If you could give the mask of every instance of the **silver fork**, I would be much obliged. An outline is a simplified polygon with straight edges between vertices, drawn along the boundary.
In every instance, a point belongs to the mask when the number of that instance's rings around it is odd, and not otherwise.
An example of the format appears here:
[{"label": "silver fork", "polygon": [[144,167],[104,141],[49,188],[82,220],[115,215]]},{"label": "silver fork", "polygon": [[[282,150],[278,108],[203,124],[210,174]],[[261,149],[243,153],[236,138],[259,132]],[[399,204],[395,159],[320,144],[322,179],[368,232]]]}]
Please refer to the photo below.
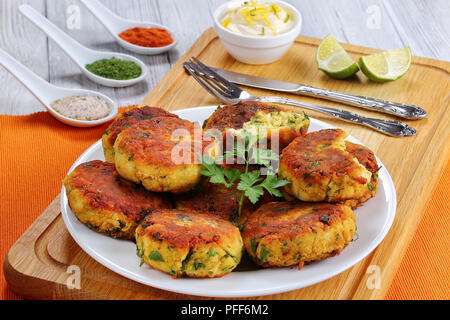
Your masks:
[{"label": "silver fork", "polygon": [[193,56],[191,62],[184,62],[183,66],[209,93],[228,104],[234,105],[244,101],[256,101],[270,103],[286,104],[327,114],[333,117],[341,119],[345,121],[350,122],[369,127],[385,134],[392,136],[411,136],[416,135],[416,130],[405,123],[394,120],[388,120],[372,118],[368,118],[349,111],[313,105],[275,96],[257,97],[233,84],[219,75]]}]

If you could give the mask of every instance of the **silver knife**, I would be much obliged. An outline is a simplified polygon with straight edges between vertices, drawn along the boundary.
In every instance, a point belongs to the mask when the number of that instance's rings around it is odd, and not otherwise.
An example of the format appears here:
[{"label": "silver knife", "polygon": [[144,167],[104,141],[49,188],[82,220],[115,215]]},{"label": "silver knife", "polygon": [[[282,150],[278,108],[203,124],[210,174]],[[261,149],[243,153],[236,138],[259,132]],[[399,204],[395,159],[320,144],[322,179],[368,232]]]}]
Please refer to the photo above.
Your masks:
[{"label": "silver knife", "polygon": [[270,79],[253,76],[224,70],[216,68],[210,67],[220,75],[229,81],[238,84],[258,88],[284,92],[295,93],[303,95],[316,97],[337,102],[339,102],[358,107],[362,107],[369,110],[385,113],[408,119],[420,119],[427,116],[427,112],[418,106],[400,103],[386,101],[379,99],[360,96],[318,88],[303,84],[299,84]]}]

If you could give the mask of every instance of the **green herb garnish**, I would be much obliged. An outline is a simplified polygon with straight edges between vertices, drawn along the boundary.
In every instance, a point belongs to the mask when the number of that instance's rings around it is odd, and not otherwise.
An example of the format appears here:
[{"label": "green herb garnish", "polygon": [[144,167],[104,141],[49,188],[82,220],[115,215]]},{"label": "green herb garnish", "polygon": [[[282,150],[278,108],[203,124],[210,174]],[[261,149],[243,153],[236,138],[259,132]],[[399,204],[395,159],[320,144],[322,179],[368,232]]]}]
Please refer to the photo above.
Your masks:
[{"label": "green herb garnish", "polygon": [[264,246],[266,245],[261,245],[260,256],[260,260],[264,263],[268,262],[267,261],[267,256],[269,253],[269,249],[268,251],[266,247]]},{"label": "green herb garnish", "polygon": [[140,266],[141,268],[144,263],[144,258],[143,260],[144,250],[143,244],[142,242],[142,246],[141,250],[137,245],[136,250],[136,252],[137,256],[141,259],[140,264]]},{"label": "green herb garnish", "polygon": [[279,18],[277,10],[273,4],[272,7],[271,5],[272,11],[273,11],[277,18]]},{"label": "green herb garnish", "polygon": [[[207,156],[201,158],[204,169],[200,171],[202,175],[209,177],[211,183],[221,184],[231,189],[239,206],[238,215],[241,215],[243,203],[245,198],[249,199],[251,203],[255,204],[264,193],[264,189],[272,195],[282,197],[281,192],[277,189],[290,183],[290,181],[278,178],[273,169],[272,165],[272,161],[276,162],[279,161],[279,155],[273,152],[269,149],[263,149],[256,146],[259,139],[258,135],[253,135],[245,130],[241,130],[242,139],[238,139],[234,144],[233,150],[225,152],[225,155],[216,160],[224,160],[229,158],[241,160],[245,165],[245,172],[233,168],[225,171],[225,168],[218,165],[215,160]],[[249,164],[254,164],[264,166],[268,169],[268,173],[265,178],[261,176],[260,170],[249,171]],[[234,184],[238,182],[237,189],[242,191],[240,198],[233,188]]]},{"label": "green herb garnish", "polygon": [[154,251],[151,252],[148,257],[149,257],[150,260],[159,261],[164,262],[164,260],[159,252],[154,250]]},{"label": "green herb garnish", "polygon": [[227,271],[234,268],[234,266],[228,266],[223,268],[222,267],[222,271],[226,272]]},{"label": "green herb garnish", "polygon": [[207,253],[207,258],[209,258],[214,256],[218,254],[212,246]]},{"label": "green herb garnish", "polygon": [[126,80],[138,78],[142,74],[142,70],[140,66],[133,61],[129,61],[117,59],[113,57],[114,58],[108,59],[104,59],[96,61],[91,64],[86,65],[86,69],[94,74],[104,78],[112,79],[117,80]]},{"label": "green herb garnish", "polygon": [[206,268],[206,266],[202,263],[195,261],[194,262],[194,269],[196,270],[201,267],[202,268]]},{"label": "green herb garnish", "polygon": [[260,35],[264,36],[265,34],[265,29],[266,28],[262,27],[262,30]]},{"label": "green herb garnish", "polygon": [[265,237],[263,236],[255,236],[255,237],[251,239],[251,248],[253,253],[256,253],[257,248],[259,243],[255,240]]}]

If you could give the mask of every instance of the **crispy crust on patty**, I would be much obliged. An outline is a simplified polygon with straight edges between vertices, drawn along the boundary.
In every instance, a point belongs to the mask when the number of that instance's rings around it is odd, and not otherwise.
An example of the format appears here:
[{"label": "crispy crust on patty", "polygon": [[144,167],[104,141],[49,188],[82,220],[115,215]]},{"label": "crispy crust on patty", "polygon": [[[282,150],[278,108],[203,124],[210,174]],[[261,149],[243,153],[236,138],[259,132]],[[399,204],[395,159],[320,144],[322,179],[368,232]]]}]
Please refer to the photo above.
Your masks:
[{"label": "crispy crust on patty", "polygon": [[[290,194],[303,201],[320,201],[335,202],[348,201],[353,202],[352,207],[373,196],[375,187],[371,182],[377,183],[376,173],[377,169],[376,160],[370,150],[344,141],[346,133],[339,129],[329,129],[310,133],[306,137],[295,139],[288,147],[283,150],[280,162],[279,175],[293,182],[284,188]],[[365,163],[370,168],[364,168]],[[350,150],[345,150],[348,145]]]},{"label": "crispy crust on patty", "polygon": [[123,131],[116,140],[114,147],[116,168],[123,177],[137,183],[141,183],[148,190],[156,192],[163,192],[182,193],[191,190],[200,180],[201,165],[198,160],[205,147],[202,140],[202,132],[201,128],[186,120],[170,117],[158,117],[148,120],[144,120]]},{"label": "crispy crust on patty", "polygon": [[357,158],[358,162],[363,165],[366,169],[372,173],[370,181],[368,184],[369,190],[363,197],[357,199],[347,200],[343,203],[354,209],[360,206],[365,202],[376,195],[379,187],[378,171],[380,170],[376,158],[374,154],[371,150],[364,146],[346,141],[346,151],[352,155]]},{"label": "crispy crust on patty", "polygon": [[308,116],[304,113],[300,115],[292,111],[272,105],[260,102],[249,101],[237,104],[232,106],[228,105],[217,109],[205,123],[205,130],[216,130],[222,135],[224,143],[231,147],[233,135],[239,137],[241,130],[245,130],[255,135],[259,135],[261,139],[267,139],[267,147],[278,147],[282,149],[288,145],[292,140],[299,136],[305,135],[309,127],[310,122]]},{"label": "crispy crust on patty", "polygon": [[262,110],[268,112],[273,112],[281,110],[277,107],[259,102],[251,101],[249,102],[242,102],[236,105],[228,105],[218,108],[210,117],[206,122],[204,128],[205,130],[214,129],[224,132],[228,129],[241,129],[245,123],[250,121],[255,115],[258,110]]},{"label": "crispy crust on patty", "polygon": [[157,117],[173,117],[178,118],[178,116],[160,108],[156,107],[146,106],[142,106],[127,110],[119,114],[117,118],[110,124],[102,138],[102,143],[105,155],[106,161],[110,162],[114,162],[114,149],[113,147],[118,135],[124,130],[137,123],[141,121],[151,119]]},{"label": "crispy crust on patty", "polygon": [[378,172],[380,168],[378,165],[376,158],[374,154],[371,150],[364,146],[347,141],[345,143],[346,147],[346,151],[358,159],[358,162],[363,165],[366,169],[373,173],[377,173]]},{"label": "crispy crust on patty", "polygon": [[282,266],[289,266],[311,261],[319,260],[339,254],[348,244],[352,239],[356,231],[356,219],[350,207],[339,204],[286,202],[273,202],[264,205],[250,216],[242,233],[246,250],[255,262],[263,267]]},{"label": "crispy crust on patty", "polygon": [[162,195],[151,193],[141,187],[121,178],[115,169],[114,164],[100,161],[92,161],[80,165],[76,168],[65,178],[64,183],[71,208],[80,221],[96,231],[107,234],[113,237],[134,239],[134,231],[138,223],[152,210],[171,207],[170,202]]},{"label": "crispy crust on patty", "polygon": [[190,277],[219,277],[232,271],[240,261],[243,247],[242,239],[239,230],[229,222],[214,216],[201,212],[181,210],[157,210],[150,213],[136,230],[136,242],[139,255],[144,262],[157,269],[168,273],[175,277],[186,275]]},{"label": "crispy crust on patty", "polygon": [[257,209],[263,204],[268,202],[275,201],[274,197],[266,192],[263,195],[256,204],[252,204],[246,197],[244,200],[240,217],[239,214],[239,204],[236,199],[236,195],[240,199],[243,191],[238,190],[236,185],[231,188],[227,188],[225,185],[210,183],[206,178],[205,181],[195,189],[186,194],[176,197],[175,202],[175,207],[178,209],[201,211],[216,215],[223,219],[227,220],[238,226],[242,226],[245,222],[249,215]]}]

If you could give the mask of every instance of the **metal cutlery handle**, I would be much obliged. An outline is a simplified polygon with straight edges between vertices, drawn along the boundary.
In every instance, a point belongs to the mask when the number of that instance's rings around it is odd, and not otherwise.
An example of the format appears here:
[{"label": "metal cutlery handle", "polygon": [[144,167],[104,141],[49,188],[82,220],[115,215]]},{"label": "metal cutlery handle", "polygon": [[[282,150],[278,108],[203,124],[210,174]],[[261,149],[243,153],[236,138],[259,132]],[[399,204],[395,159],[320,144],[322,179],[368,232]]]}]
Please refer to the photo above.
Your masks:
[{"label": "metal cutlery handle", "polygon": [[257,98],[258,101],[272,103],[276,103],[296,106],[324,113],[349,122],[355,123],[369,127],[386,134],[393,136],[411,136],[416,134],[416,130],[405,123],[399,121],[370,118],[365,117],[349,111],[317,106],[299,102],[292,100],[279,97],[274,97],[261,97]]},{"label": "metal cutlery handle", "polygon": [[296,91],[296,92],[304,95],[320,97],[329,100],[349,104],[354,106],[361,107],[371,110],[398,116],[407,119],[420,119],[427,116],[427,112],[418,106],[387,101],[379,99],[354,95],[319,88],[306,85],[301,85]]}]

